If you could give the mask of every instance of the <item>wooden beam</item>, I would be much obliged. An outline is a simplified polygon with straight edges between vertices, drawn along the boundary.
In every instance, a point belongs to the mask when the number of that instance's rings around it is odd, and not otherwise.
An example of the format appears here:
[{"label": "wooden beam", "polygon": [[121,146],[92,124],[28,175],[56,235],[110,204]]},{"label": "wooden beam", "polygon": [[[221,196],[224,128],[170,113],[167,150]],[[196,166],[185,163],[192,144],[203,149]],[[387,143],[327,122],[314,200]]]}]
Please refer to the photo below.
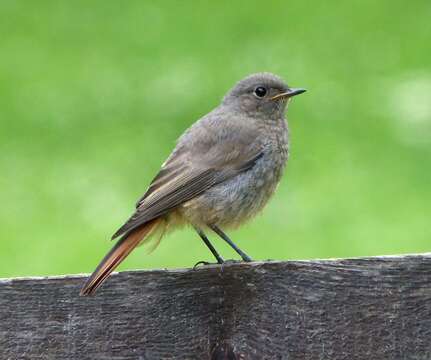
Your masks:
[{"label": "wooden beam", "polygon": [[342,260],[241,263],[182,270],[133,271],[114,274],[94,297],[79,297],[79,290],[84,280],[83,276],[7,279],[0,280],[0,359],[266,359],[330,360],[431,359],[431,255],[383,257]]}]

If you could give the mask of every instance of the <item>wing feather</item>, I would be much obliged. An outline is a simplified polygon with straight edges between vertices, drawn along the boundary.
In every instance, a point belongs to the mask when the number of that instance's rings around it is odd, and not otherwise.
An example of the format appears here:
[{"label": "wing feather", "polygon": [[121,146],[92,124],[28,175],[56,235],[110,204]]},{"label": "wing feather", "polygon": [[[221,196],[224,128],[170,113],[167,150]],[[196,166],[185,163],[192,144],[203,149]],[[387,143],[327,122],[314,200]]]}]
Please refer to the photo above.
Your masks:
[{"label": "wing feather", "polygon": [[234,121],[236,119],[227,119],[232,122],[229,127],[222,127],[217,123],[220,119],[214,117],[201,120],[200,125],[194,125],[180,138],[179,143],[158,174],[153,180],[144,196],[137,203],[135,212],[123,226],[113,235],[113,239],[134,230],[145,223],[158,217],[199,195],[210,188],[253,167],[263,154],[263,147],[258,137],[258,128],[252,124]]},{"label": "wing feather", "polygon": [[199,195],[209,188],[251,168],[263,153],[260,153],[237,168],[229,168],[221,170],[209,169],[199,172],[186,173],[174,178],[169,182],[158,188],[157,191],[153,192],[143,200],[133,215],[113,236],[113,239],[125,233],[133,230],[144,223],[152,220],[162,215],[183,203]]}]

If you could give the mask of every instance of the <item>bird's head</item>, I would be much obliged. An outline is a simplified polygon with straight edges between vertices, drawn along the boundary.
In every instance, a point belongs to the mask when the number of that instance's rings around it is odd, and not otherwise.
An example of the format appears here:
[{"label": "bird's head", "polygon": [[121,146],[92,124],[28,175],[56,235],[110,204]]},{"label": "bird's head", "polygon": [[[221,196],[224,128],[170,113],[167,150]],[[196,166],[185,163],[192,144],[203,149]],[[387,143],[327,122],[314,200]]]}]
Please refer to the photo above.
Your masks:
[{"label": "bird's head", "polygon": [[238,82],[228,93],[223,100],[223,104],[228,106],[235,110],[245,113],[250,116],[259,115],[257,116],[278,117],[283,116],[289,101],[292,97],[301,94],[307,90],[300,88],[290,88],[282,79],[275,75],[270,73],[258,73],[253,74]]}]

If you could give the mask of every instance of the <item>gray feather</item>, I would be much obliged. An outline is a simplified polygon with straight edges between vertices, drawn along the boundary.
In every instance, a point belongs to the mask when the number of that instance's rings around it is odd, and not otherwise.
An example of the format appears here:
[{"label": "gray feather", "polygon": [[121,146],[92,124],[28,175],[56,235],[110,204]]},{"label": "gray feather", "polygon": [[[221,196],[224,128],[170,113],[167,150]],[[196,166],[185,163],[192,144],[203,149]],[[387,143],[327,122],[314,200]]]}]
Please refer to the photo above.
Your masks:
[{"label": "gray feather", "polygon": [[[213,112],[212,116],[204,118],[189,129],[179,140],[176,148],[152,182],[149,188],[142,198],[137,203],[137,208],[135,212],[129,219],[111,238],[115,238],[133,230],[143,224],[164,214],[199,195],[210,188],[252,168],[254,164],[262,155],[262,147],[258,141],[258,128],[251,123],[245,125],[232,123],[229,133],[217,124],[221,121],[217,113]],[[190,141],[195,138],[199,141]],[[222,143],[222,147],[216,145]],[[238,139],[238,134],[242,135]]]}]

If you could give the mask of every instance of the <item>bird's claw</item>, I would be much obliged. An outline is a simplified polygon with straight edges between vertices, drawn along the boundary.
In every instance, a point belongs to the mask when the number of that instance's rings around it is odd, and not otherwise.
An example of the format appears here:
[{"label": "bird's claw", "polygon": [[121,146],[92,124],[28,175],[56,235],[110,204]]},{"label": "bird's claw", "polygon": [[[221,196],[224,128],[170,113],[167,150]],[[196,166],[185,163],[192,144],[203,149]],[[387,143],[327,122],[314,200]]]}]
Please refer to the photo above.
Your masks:
[{"label": "bird's claw", "polygon": [[248,262],[244,260],[231,259],[227,259],[229,260],[224,260],[220,262],[216,262],[200,261],[196,263],[193,267],[193,269],[195,269],[199,266],[201,265],[205,266],[214,265],[226,265],[239,263]]},{"label": "bird's claw", "polygon": [[211,265],[218,264],[216,263],[211,263],[207,261],[200,261],[196,263],[193,267],[193,269],[195,269],[200,265],[206,266]]}]

